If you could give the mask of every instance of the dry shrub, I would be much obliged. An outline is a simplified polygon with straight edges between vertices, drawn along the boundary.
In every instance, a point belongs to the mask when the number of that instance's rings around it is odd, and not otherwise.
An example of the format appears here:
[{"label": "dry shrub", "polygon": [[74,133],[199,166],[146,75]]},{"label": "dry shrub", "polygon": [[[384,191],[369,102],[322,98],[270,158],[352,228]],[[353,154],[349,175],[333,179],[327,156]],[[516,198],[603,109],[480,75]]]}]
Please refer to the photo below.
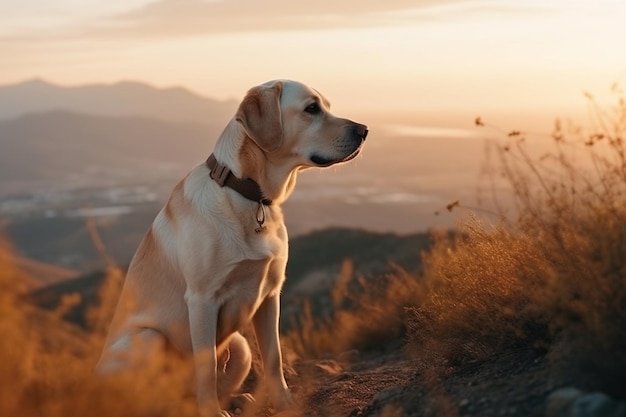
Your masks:
[{"label": "dry shrub", "polygon": [[402,340],[406,329],[406,318],[405,309],[413,304],[423,296],[423,287],[416,276],[410,274],[400,268],[394,268],[394,272],[376,282],[355,276],[351,260],[346,260],[343,265],[342,270],[332,293],[333,304],[333,313],[326,319],[315,319],[310,302],[305,304],[299,323],[282,337],[284,343],[300,357],[315,358],[347,351],[353,349],[374,349],[383,350],[396,347],[398,342]]},{"label": "dry shrub", "polygon": [[546,290],[545,304],[539,306],[548,313],[552,331],[559,339],[560,343],[553,349],[552,356],[559,372],[578,378],[588,379],[592,388],[600,388],[622,397],[626,396],[626,389],[622,383],[626,370],[626,302],[626,210],[619,209],[611,212],[595,211],[576,216],[572,215],[560,220],[554,229],[544,237],[556,251],[545,256],[559,259],[561,267],[555,277],[549,281]]},{"label": "dry shrub", "polygon": [[[589,380],[591,385],[625,397],[626,390],[621,382],[626,372],[626,260],[626,103],[622,91],[616,82],[611,88],[616,97],[616,105],[599,105],[591,95],[587,94],[590,116],[590,127],[585,129],[571,124],[565,130],[558,119],[551,137],[555,149],[539,158],[531,158],[521,138],[516,140],[512,152],[501,152],[501,165],[504,176],[512,184],[518,184],[525,180],[530,185],[520,189],[515,193],[522,215],[517,224],[518,228],[534,238],[535,244],[543,253],[546,263],[552,266],[555,275],[546,277],[545,302],[537,306],[546,312],[553,333],[562,342],[554,348],[552,358],[561,358],[559,371]],[[521,162],[515,165],[514,158]]]},{"label": "dry shrub", "polygon": [[[122,374],[110,379],[94,375],[94,368],[103,344],[105,327],[101,324],[111,318],[98,315],[98,322],[93,333],[87,333],[78,327],[64,321],[60,318],[67,305],[52,313],[37,309],[24,302],[22,296],[26,288],[21,284],[27,281],[23,273],[15,267],[12,251],[4,240],[0,241],[0,346],[0,416],[109,416],[124,415],[143,416],[192,415],[193,408],[180,401],[180,393],[176,388],[184,386],[182,372],[175,370],[164,373],[158,357],[141,377]],[[109,294],[104,294],[102,311],[110,312],[117,296],[117,291],[109,289]],[[121,271],[113,269],[109,271],[109,279],[119,282]],[[76,302],[75,296],[70,296],[66,302],[70,305]]]},{"label": "dry shrub", "polygon": [[[453,239],[439,239],[431,253],[425,256],[425,282],[430,293],[423,303],[412,310],[409,350],[420,359],[436,358],[450,362],[484,359],[503,350],[518,347],[549,347],[558,376],[575,376],[580,384],[602,389],[619,396],[626,396],[626,390],[621,382],[626,372],[626,225],[626,102],[619,96],[617,105],[604,110],[589,97],[593,121],[591,130],[574,127],[564,130],[558,120],[551,138],[555,150],[534,158],[522,131],[514,131],[506,135],[505,142],[496,145],[497,167],[490,171],[509,184],[517,207],[518,219],[504,219],[503,224],[491,229],[474,221]],[[622,94],[618,87],[614,86],[615,93]],[[484,126],[483,120],[477,119],[477,124]]]},{"label": "dry shrub", "polygon": [[408,348],[413,355],[426,362],[455,365],[470,361],[481,360],[508,349],[528,346],[541,348],[547,341],[547,329],[544,317],[534,307],[545,274],[550,272],[528,236],[516,236],[504,229],[486,230],[478,223],[469,223],[458,237],[441,236],[437,239],[433,249],[424,258],[424,284],[428,290],[428,295],[419,306],[410,309],[411,329]]}]

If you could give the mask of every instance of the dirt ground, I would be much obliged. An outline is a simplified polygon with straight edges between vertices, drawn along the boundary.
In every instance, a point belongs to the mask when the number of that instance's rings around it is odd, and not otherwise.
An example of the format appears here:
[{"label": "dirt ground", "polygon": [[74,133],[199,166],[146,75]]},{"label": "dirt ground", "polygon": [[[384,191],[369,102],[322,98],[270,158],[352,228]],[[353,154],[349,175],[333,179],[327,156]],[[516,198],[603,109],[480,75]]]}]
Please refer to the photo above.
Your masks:
[{"label": "dirt ground", "polygon": [[547,396],[560,385],[551,379],[546,357],[534,351],[518,351],[500,355],[482,363],[472,363],[454,368],[420,366],[405,357],[401,348],[390,352],[361,354],[355,351],[324,360],[296,362],[294,372],[288,374],[288,381],[301,406],[299,411],[281,413],[280,416],[361,417],[398,417],[402,416],[419,417],[427,416],[450,417],[454,416],[481,417],[498,416],[521,417],[543,416]]}]

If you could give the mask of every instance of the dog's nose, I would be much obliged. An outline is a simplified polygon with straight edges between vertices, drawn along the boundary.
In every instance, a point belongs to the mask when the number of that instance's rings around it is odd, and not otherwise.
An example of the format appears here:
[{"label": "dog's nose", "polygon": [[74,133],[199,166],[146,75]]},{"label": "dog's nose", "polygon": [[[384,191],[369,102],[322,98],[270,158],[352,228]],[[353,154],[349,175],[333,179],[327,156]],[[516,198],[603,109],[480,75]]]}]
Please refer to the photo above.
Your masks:
[{"label": "dog's nose", "polygon": [[368,132],[368,130],[367,126],[360,124],[355,124],[355,131],[359,137],[361,137],[362,140],[365,140],[367,136]]}]

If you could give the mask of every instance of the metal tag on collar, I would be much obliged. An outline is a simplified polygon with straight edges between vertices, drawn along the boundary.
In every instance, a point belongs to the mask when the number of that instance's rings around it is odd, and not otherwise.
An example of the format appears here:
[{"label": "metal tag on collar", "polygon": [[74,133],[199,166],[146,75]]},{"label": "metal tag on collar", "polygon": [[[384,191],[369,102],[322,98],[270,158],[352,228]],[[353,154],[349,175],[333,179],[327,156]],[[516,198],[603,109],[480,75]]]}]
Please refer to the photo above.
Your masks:
[{"label": "metal tag on collar", "polygon": [[265,205],[260,201],[259,201],[256,213],[256,220],[258,224],[258,228],[255,228],[255,233],[260,233],[265,231],[266,227],[264,226],[265,218]]}]

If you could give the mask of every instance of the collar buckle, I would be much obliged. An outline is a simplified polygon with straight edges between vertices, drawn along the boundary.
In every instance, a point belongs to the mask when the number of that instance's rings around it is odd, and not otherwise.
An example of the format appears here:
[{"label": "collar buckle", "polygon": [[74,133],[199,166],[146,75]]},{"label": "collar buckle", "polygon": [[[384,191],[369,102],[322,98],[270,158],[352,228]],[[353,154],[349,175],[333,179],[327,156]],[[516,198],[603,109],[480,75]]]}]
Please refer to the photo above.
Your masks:
[{"label": "collar buckle", "polygon": [[218,162],[212,153],[206,161],[207,168],[208,166],[210,178],[214,181],[221,187],[228,187],[234,190],[247,199],[262,204],[260,205],[269,206],[273,203],[271,199],[264,198],[263,193],[258,183],[249,178],[241,179],[236,177],[228,167]]},{"label": "collar buckle", "polygon": [[221,187],[223,187],[230,173],[230,169],[223,165],[216,163],[210,171],[210,177]]}]

